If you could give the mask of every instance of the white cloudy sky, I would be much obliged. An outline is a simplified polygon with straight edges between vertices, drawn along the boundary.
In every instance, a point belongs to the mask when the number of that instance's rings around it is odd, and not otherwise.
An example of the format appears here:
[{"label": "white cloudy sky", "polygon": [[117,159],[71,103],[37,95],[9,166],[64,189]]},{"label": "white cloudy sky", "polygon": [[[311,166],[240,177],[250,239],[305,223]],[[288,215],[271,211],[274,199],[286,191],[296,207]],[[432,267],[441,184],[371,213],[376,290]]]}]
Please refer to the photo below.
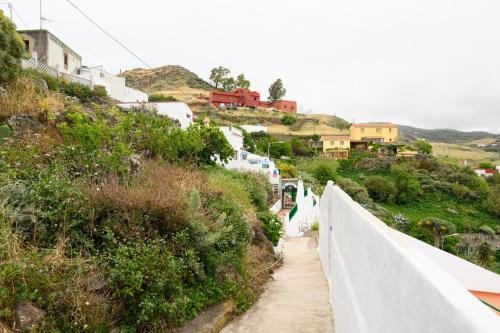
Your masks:
[{"label": "white cloudy sky", "polygon": [[[245,73],[252,82],[252,87],[266,96],[268,86],[276,78],[282,78],[288,91],[287,98],[297,100],[305,110],[312,109],[314,113],[336,114],[350,121],[387,121],[429,128],[445,127],[466,130],[485,130],[500,133],[500,0],[255,0],[249,1],[227,0],[141,0],[71,0],[154,67],[169,64],[180,64],[208,80],[210,68],[221,65],[230,68],[233,74]],[[82,55],[86,65],[103,65],[111,71],[140,67],[141,63],[128,54],[88,22],[64,0],[44,0],[44,15],[51,21],[44,23],[46,27]],[[11,2],[29,28],[38,28],[38,0],[6,0]],[[24,24],[15,16],[18,27],[25,28]]]}]

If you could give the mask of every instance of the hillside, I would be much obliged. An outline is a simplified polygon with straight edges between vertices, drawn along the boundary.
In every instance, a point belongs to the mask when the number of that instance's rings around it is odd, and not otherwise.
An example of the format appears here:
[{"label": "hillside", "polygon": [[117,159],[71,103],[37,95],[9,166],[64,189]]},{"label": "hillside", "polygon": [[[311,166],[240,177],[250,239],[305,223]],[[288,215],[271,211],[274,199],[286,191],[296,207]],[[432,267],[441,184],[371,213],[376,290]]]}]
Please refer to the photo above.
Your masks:
[{"label": "hillside", "polygon": [[208,97],[208,93],[213,87],[194,73],[181,66],[175,65],[168,65],[160,67],[149,69],[138,68],[121,73],[120,76],[126,78],[127,85],[133,88],[141,90],[148,93],[160,93],[172,96],[180,100],[186,101],[190,104],[202,104],[207,102]]},{"label": "hillside", "polygon": [[398,125],[400,130],[400,137],[402,141],[413,141],[417,139],[425,139],[429,141],[437,142],[458,143],[463,143],[478,140],[490,139],[500,140],[500,135],[489,133],[482,131],[478,131],[466,132],[453,129],[424,129],[402,125]]}]

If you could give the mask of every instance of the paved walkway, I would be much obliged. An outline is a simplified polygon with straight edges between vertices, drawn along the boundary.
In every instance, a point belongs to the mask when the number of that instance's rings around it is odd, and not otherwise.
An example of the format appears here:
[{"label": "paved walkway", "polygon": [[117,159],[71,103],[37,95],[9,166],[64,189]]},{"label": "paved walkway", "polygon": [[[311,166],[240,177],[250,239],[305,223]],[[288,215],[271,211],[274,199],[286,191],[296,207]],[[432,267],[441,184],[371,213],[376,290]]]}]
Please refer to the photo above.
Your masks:
[{"label": "paved walkway", "polygon": [[256,303],[242,316],[235,319],[230,325],[223,329],[221,333],[238,333],[242,332],[261,333],[281,333],[317,333],[334,332],[333,325],[333,318],[329,302],[327,282],[321,269],[317,249],[317,244],[314,238],[301,237],[303,238],[289,238],[284,244],[284,264],[274,274],[275,281],[269,283],[267,289]]}]

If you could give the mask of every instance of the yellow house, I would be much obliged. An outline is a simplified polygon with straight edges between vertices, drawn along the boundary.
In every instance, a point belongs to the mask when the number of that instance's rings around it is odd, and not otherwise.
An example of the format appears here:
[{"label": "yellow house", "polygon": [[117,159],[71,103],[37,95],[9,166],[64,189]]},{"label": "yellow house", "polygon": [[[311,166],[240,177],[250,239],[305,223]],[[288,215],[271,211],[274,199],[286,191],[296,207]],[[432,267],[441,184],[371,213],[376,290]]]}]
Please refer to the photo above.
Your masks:
[{"label": "yellow house", "polygon": [[345,134],[340,134],[336,135],[331,135],[321,136],[320,140],[323,145],[322,150],[323,148],[323,154],[328,157],[338,159],[344,159],[348,157],[350,146],[350,140],[349,135]]},{"label": "yellow house", "polygon": [[363,123],[359,124],[352,124],[349,130],[351,140],[355,141],[362,140],[366,140],[375,142],[380,143],[387,143],[396,142],[398,137],[398,128],[396,125],[388,123]]}]

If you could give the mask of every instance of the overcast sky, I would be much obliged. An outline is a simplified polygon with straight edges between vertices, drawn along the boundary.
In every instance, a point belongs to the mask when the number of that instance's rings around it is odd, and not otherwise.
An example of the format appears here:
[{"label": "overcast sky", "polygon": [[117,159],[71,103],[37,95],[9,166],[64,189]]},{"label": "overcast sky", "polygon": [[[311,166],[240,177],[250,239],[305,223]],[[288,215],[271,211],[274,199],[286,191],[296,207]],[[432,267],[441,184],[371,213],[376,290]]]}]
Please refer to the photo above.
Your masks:
[{"label": "overcast sky", "polygon": [[[243,73],[252,81],[252,87],[266,97],[268,85],[277,78],[282,78],[288,91],[286,98],[296,100],[303,109],[319,113],[335,114],[350,121],[386,121],[426,128],[454,128],[464,130],[486,130],[500,134],[500,0],[256,0],[248,1],[226,0],[137,1],[121,0],[71,0],[153,67],[178,63],[208,80],[210,68],[221,65],[231,69],[233,75]],[[111,72],[144,66],[139,61],[127,53],[92,25],[64,0],[43,0],[43,14],[48,20],[44,26],[82,55],[85,65],[103,65]],[[39,28],[38,0],[10,0],[28,28]],[[14,16],[18,28],[26,28],[20,19]]]}]

